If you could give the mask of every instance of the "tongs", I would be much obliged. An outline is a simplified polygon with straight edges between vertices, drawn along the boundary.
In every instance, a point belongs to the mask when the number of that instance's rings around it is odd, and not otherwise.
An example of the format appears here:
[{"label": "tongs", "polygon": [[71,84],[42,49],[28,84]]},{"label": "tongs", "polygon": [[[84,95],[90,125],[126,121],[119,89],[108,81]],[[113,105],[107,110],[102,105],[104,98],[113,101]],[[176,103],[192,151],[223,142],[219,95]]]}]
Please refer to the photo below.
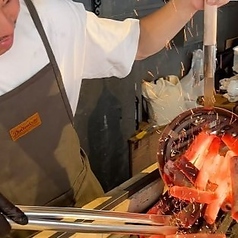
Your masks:
[{"label": "tongs", "polygon": [[151,235],[155,234],[164,235],[175,234],[178,228],[172,225],[171,221],[172,217],[168,215],[162,215],[146,214],[122,212],[76,208],[70,207],[56,207],[34,206],[18,206],[28,217],[29,221],[27,225],[23,226],[17,224],[9,220],[12,227],[12,229],[23,230],[33,230],[40,231],[45,230],[64,231],[69,232],[92,233],[123,234],[140,235]]}]

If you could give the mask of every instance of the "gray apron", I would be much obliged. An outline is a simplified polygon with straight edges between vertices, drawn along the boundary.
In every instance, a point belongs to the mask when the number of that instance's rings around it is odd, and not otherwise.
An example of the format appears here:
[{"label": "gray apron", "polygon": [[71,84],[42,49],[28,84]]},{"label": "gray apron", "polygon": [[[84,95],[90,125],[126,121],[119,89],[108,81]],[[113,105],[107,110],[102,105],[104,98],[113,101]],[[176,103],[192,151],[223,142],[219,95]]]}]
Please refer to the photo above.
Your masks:
[{"label": "gray apron", "polygon": [[81,206],[99,196],[103,195],[103,190],[91,170],[86,155],[80,147],[79,140],[73,126],[73,117],[58,67],[46,36],[38,16],[34,7],[30,0],[25,0],[30,13],[42,39],[51,62],[31,78],[16,88],[0,97],[0,152],[1,158],[0,191],[15,204],[28,205],[77,206]]}]

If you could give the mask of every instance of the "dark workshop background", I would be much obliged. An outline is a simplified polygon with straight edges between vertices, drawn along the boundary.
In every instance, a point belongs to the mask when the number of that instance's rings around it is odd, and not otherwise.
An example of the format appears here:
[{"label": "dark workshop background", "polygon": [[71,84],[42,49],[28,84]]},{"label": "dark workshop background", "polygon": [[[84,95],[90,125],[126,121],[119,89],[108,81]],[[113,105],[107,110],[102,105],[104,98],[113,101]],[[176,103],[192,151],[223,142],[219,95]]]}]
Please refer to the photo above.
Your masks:
[{"label": "dark workshop background", "polygon": [[[192,53],[195,49],[202,48],[203,20],[203,12],[198,12],[194,17],[178,34],[171,42],[171,49],[164,49],[159,53],[145,60],[139,62],[135,62],[131,73],[124,79],[112,78],[84,80],[82,86],[78,107],[75,118],[75,126],[81,141],[81,145],[88,155],[92,168],[105,190],[107,191],[117,186],[131,177],[128,141],[130,137],[134,135],[139,123],[143,120],[142,114],[141,83],[142,79],[149,80],[154,80],[159,77],[171,74],[177,75],[180,78],[187,73],[190,67]],[[114,19],[122,20],[128,17],[139,18],[159,8],[165,4],[163,0],[93,0],[77,0],[84,3],[86,9],[96,12],[101,17],[106,17]],[[232,39],[238,36],[238,2],[232,2],[218,10],[218,33],[217,46],[218,52],[223,52],[227,47],[228,40]]]}]

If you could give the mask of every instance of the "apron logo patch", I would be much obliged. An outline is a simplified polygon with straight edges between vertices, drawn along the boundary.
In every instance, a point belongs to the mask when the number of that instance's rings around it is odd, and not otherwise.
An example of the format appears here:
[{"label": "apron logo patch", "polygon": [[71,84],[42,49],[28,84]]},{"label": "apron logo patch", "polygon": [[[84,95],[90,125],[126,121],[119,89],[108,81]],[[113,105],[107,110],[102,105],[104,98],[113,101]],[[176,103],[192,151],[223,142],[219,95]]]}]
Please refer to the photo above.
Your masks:
[{"label": "apron logo patch", "polygon": [[35,114],[28,118],[24,121],[15,127],[10,130],[10,135],[13,141],[15,141],[27,134],[31,131],[35,129],[36,128],[41,125],[41,121],[40,117],[38,113],[35,113]]}]

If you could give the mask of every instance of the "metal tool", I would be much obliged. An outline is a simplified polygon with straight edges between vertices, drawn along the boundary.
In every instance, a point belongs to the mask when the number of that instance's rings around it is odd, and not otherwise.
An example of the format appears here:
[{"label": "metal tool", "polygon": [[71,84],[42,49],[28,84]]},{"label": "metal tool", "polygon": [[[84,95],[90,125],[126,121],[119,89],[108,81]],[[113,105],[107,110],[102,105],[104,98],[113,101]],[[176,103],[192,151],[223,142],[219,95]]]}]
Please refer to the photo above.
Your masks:
[{"label": "metal tool", "polygon": [[217,6],[211,6],[206,3],[206,0],[204,0],[204,37],[203,41],[204,47],[203,46],[204,56],[204,106],[207,108],[213,108],[215,102],[214,91],[214,78],[216,66],[216,48],[217,26]]},{"label": "metal tool", "polygon": [[220,135],[227,133],[231,134],[232,136],[236,136],[238,132],[238,115],[232,112],[222,108],[215,107],[212,109],[208,109],[204,107],[199,107],[186,111],[178,116],[164,129],[159,142],[158,156],[159,168],[162,177],[163,179],[163,171],[165,163],[170,160],[174,161],[186,151],[191,143],[199,132],[205,129],[208,133]]},{"label": "metal tool", "polygon": [[216,48],[217,26],[217,6],[212,6],[207,4],[206,0],[204,0],[204,37],[203,41],[204,61],[204,107],[200,107],[189,110],[181,114],[170,123],[165,129],[161,138],[159,145],[158,159],[160,167],[160,172],[162,173],[165,163],[169,160],[175,160],[178,156],[183,154],[199,132],[205,128],[217,133],[226,125],[235,124],[231,123],[233,117],[237,121],[237,115],[224,109],[214,108],[215,100],[214,80],[216,65]]},{"label": "metal tool", "polygon": [[162,235],[175,234],[177,230],[177,227],[171,225],[171,216],[133,213],[125,212],[116,212],[100,210],[93,210],[69,207],[53,207],[31,206],[18,206],[28,217],[29,221],[27,225],[23,226],[17,224],[8,219],[13,229],[42,231],[43,230],[50,230],[71,232],[90,233],[98,233],[121,234],[140,234],[147,235],[160,234]]}]

